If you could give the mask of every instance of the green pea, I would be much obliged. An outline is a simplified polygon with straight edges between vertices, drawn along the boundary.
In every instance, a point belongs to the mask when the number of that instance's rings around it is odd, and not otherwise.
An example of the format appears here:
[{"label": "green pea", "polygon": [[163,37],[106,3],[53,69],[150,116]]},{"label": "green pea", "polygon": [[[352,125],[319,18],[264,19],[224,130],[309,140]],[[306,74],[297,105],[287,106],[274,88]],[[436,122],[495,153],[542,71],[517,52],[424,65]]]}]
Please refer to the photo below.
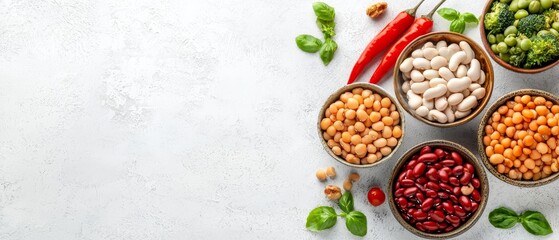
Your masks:
[{"label": "green pea", "polygon": [[553,35],[558,36],[559,36],[559,31],[556,30],[552,28],[550,30],[549,28],[549,33],[550,31]]},{"label": "green pea", "polygon": [[502,42],[501,42],[497,44],[497,49],[499,53],[508,53],[509,48],[508,47],[506,43]]},{"label": "green pea", "polygon": [[510,26],[506,28],[504,32],[504,35],[507,36],[511,35],[512,34],[516,34],[518,31],[516,27],[514,26]]},{"label": "green pea", "polygon": [[538,36],[540,36],[545,35],[550,33],[550,31],[546,30],[542,30],[538,32],[537,35]]},{"label": "green pea", "polygon": [[540,12],[541,8],[541,4],[540,2],[536,0],[537,1],[532,1],[529,5],[528,12],[529,10],[529,13],[535,14]]},{"label": "green pea", "polygon": [[490,33],[487,37],[488,42],[491,44],[495,44],[497,41],[495,35],[491,34]]},{"label": "green pea", "polygon": [[528,11],[524,10],[525,9],[521,9],[517,11],[514,16],[515,16],[515,19],[521,19],[529,15]]},{"label": "green pea", "polygon": [[512,47],[516,45],[517,43],[516,38],[514,36],[510,35],[511,36],[507,36],[504,41],[507,46]]},{"label": "green pea", "polygon": [[499,52],[497,46],[497,44],[492,44],[491,46],[491,50],[496,54],[500,53]]},{"label": "green pea", "polygon": [[509,62],[510,60],[510,54],[505,53],[501,53],[500,52],[499,57],[506,62]]},{"label": "green pea", "polygon": [[513,11],[511,12],[515,12],[519,9],[518,6],[518,0],[513,0],[510,5],[509,8],[509,10]]},{"label": "green pea", "polygon": [[541,6],[544,10],[551,8],[553,4],[553,1],[551,0],[540,0]]},{"label": "green pea", "polygon": [[529,4],[530,4],[531,0],[519,0],[517,4],[519,9],[523,9],[528,8]]},{"label": "green pea", "polygon": [[509,3],[512,1],[510,0],[500,0],[501,3]]},{"label": "green pea", "polygon": [[518,27],[519,23],[519,20],[518,19],[514,21],[513,26]]},{"label": "green pea", "polygon": [[509,55],[510,54],[516,55],[521,53],[522,51],[522,49],[518,47],[511,47],[509,51]]},{"label": "green pea", "polygon": [[497,42],[503,42],[505,38],[504,34],[497,34],[496,37]]},{"label": "green pea", "polygon": [[530,39],[523,39],[520,44],[522,50],[526,51],[530,49],[531,49],[532,45],[532,43]]},{"label": "green pea", "polygon": [[559,31],[559,22],[555,22],[552,24],[552,28],[558,31]]}]

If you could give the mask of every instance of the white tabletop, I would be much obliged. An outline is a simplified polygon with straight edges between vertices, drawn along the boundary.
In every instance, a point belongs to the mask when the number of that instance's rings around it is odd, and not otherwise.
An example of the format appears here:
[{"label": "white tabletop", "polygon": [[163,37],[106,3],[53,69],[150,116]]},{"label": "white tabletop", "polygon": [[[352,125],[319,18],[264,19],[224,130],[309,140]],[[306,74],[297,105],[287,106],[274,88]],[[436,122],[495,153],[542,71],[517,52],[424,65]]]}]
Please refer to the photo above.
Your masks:
[{"label": "white tabletop", "polygon": [[[295,46],[294,38],[301,33],[319,35],[310,1],[215,1],[137,1],[7,1],[0,1],[0,239],[320,239],[354,239],[341,221],[332,229],[316,234],[305,230],[305,220],[309,211],[319,205],[333,205],[322,194],[324,184],[315,180],[314,171],[332,165],[336,166],[340,177],[329,182],[340,185],[351,169],[335,162],[322,148],[315,127],[318,110],[328,95],[344,84],[355,61],[367,43],[399,12],[414,5],[418,1],[389,1],[389,10],[375,22],[365,15],[365,8],[376,1],[327,1],[336,11],[338,51],[329,66],[324,67],[317,55],[304,53]],[[363,177],[353,190],[357,209],[365,213],[369,221],[367,239],[411,239],[415,236],[403,229],[391,214],[387,203],[375,208],[366,203],[365,193],[371,185],[386,188],[387,180],[397,158],[409,147],[430,139],[446,139],[465,145],[476,154],[476,132],[480,117],[463,126],[447,129],[429,127],[406,114],[407,132],[403,145],[389,162],[371,169],[357,170]],[[557,183],[529,190],[511,186],[488,174],[490,185],[489,201],[482,217],[461,239],[526,239],[532,237],[520,226],[507,230],[495,229],[488,223],[487,214],[496,207],[507,206],[519,211],[530,209],[543,212],[557,232],[542,239],[558,239],[559,224]],[[494,63],[496,81],[490,104],[503,94],[521,88],[534,88],[559,93],[557,68],[538,75],[521,75],[510,72]],[[443,5],[480,15],[485,1],[449,1]],[[435,31],[448,30],[448,21],[435,15]],[[467,28],[466,34],[480,43],[478,27]],[[426,14],[438,1],[427,0],[418,13]],[[392,93],[392,80],[387,76],[380,85]],[[375,69],[372,65],[359,80],[366,81]]]}]

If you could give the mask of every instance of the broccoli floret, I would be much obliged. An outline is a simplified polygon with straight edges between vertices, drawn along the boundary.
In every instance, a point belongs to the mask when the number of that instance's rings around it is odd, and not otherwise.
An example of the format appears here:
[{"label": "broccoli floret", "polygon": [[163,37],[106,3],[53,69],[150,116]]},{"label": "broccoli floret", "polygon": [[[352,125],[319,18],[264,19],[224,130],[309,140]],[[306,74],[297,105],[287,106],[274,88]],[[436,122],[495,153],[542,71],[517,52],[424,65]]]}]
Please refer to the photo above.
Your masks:
[{"label": "broccoli floret", "polygon": [[529,37],[531,37],[541,30],[545,27],[545,19],[544,15],[540,14],[532,14],[520,19],[518,26],[518,31],[523,34],[524,34]]},{"label": "broccoli floret", "polygon": [[543,12],[543,14],[545,18],[545,29],[548,29],[552,27],[553,22],[559,21],[559,10],[557,10],[552,8],[547,10]]},{"label": "broccoli floret", "polygon": [[545,33],[532,37],[532,48],[528,52],[526,62],[524,66],[526,68],[533,68],[540,67],[544,66],[551,61],[556,60],[559,56],[559,38],[551,33]]},{"label": "broccoli floret", "polygon": [[509,62],[512,65],[516,67],[520,67],[524,66],[526,60],[526,56],[525,52],[521,52],[521,53],[514,55],[511,56]]},{"label": "broccoli floret", "polygon": [[513,12],[509,10],[509,6],[505,3],[495,2],[492,6],[491,11],[485,15],[484,23],[485,29],[493,33],[502,33],[509,26],[513,25],[515,19]]}]

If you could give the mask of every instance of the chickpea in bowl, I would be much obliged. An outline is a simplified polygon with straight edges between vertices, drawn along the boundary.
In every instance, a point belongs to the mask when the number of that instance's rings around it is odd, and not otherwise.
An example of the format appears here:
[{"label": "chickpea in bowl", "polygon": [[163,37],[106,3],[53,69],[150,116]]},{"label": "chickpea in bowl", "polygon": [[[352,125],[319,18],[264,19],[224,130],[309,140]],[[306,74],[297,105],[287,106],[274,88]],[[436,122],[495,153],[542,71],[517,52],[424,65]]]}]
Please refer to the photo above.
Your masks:
[{"label": "chickpea in bowl", "polygon": [[341,88],[331,95],[323,106],[319,113],[317,129],[325,150],[334,158],[344,164],[354,167],[371,167],[390,157],[400,144],[404,131],[404,122],[402,109],[386,91],[375,85],[367,83],[354,83]]}]

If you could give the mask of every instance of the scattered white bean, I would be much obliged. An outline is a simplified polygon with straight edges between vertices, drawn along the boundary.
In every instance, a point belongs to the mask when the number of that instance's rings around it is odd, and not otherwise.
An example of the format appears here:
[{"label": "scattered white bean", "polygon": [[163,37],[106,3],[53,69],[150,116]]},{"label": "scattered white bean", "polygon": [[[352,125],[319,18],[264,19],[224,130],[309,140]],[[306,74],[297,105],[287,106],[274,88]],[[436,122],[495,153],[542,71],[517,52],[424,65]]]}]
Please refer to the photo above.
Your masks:
[{"label": "scattered white bean", "polygon": [[467,57],[463,62],[462,60],[462,64],[469,64],[475,57],[475,55],[471,47],[467,42],[463,41],[462,40],[459,44],[460,48],[466,53]]},{"label": "scattered white bean", "polygon": [[416,94],[423,94],[426,90],[430,88],[429,82],[428,81],[425,81],[421,82],[415,82],[410,85],[412,91]]},{"label": "scattered white bean", "polygon": [[434,78],[429,81],[429,85],[431,88],[436,86],[440,84],[442,84],[446,86],[447,85],[447,81],[441,78]]},{"label": "scattered white bean", "polygon": [[464,99],[464,95],[461,93],[453,93],[455,94],[451,94],[447,99],[450,106],[454,106],[459,104]]},{"label": "scattered white bean", "polygon": [[415,70],[412,70],[410,74],[411,78],[412,81],[417,82],[421,82],[425,80],[425,78],[423,74],[419,71],[414,69]]},{"label": "scattered white bean", "polygon": [[473,108],[477,105],[477,98],[474,96],[467,96],[459,105],[458,103],[457,110],[460,111],[467,111]]},{"label": "scattered white bean", "polygon": [[417,59],[413,59],[412,64],[415,69],[422,70],[430,69],[431,68],[431,64],[430,61],[424,58],[415,58]]},{"label": "scattered white bean", "polygon": [[448,106],[447,98],[443,96],[444,97],[440,97],[435,100],[435,109],[439,110],[440,111],[444,111]]},{"label": "scattered white bean", "polygon": [[439,75],[444,79],[448,81],[449,80],[456,77],[454,75],[447,67],[441,67],[438,71]]},{"label": "scattered white bean", "polygon": [[413,92],[412,90],[408,90],[407,93],[408,100],[408,104],[411,108],[415,110],[421,106],[423,102],[422,101],[422,97],[414,93]]},{"label": "scattered white bean", "polygon": [[455,74],[457,78],[459,78],[467,76],[467,72],[468,68],[464,65],[460,65],[456,71],[456,74]]},{"label": "scattered white bean", "polygon": [[402,62],[400,66],[400,71],[404,73],[409,72],[414,68],[412,67],[414,67],[412,63],[414,59],[415,58],[409,57]]},{"label": "scattered white bean", "polygon": [[434,48],[427,48],[423,50],[424,59],[425,57],[427,60],[431,60],[435,57],[439,55],[438,50]]},{"label": "scattered white bean", "polygon": [[448,90],[453,93],[460,92],[466,89],[470,86],[472,80],[467,77],[462,77],[464,78],[454,78],[448,81],[447,86]]},{"label": "scattered white bean", "polygon": [[475,96],[478,100],[483,98],[484,96],[485,98],[486,90],[485,88],[479,88],[472,91],[471,96]]},{"label": "scattered white bean", "polygon": [[447,91],[448,91],[447,86],[440,84],[432,88],[427,89],[424,93],[423,96],[423,98],[428,100],[443,96],[445,95]]},{"label": "scattered white bean", "polygon": [[448,120],[447,116],[444,113],[437,110],[430,110],[428,115],[432,117],[432,118],[436,120],[440,123],[446,123]]},{"label": "scattered white bean", "polygon": [[436,70],[440,69],[440,68],[448,65],[448,60],[445,58],[441,56],[437,56],[433,58],[430,63],[432,69]]},{"label": "scattered white bean", "polygon": [[429,80],[436,78],[440,77],[439,76],[439,72],[437,70],[429,69],[423,72],[424,77]]},{"label": "scattered white bean", "polygon": [[470,64],[470,68],[467,71],[467,76],[469,77],[475,82],[479,80],[481,73],[481,68],[480,63],[477,59],[473,59]]},{"label": "scattered white bean", "polygon": [[422,58],[424,57],[423,52],[421,49],[416,49],[418,50],[414,50],[411,55],[414,58]]},{"label": "scattered white bean", "polygon": [[428,114],[429,113],[429,109],[428,108],[424,106],[421,106],[415,110],[416,114],[417,114],[422,117],[426,117]]}]

